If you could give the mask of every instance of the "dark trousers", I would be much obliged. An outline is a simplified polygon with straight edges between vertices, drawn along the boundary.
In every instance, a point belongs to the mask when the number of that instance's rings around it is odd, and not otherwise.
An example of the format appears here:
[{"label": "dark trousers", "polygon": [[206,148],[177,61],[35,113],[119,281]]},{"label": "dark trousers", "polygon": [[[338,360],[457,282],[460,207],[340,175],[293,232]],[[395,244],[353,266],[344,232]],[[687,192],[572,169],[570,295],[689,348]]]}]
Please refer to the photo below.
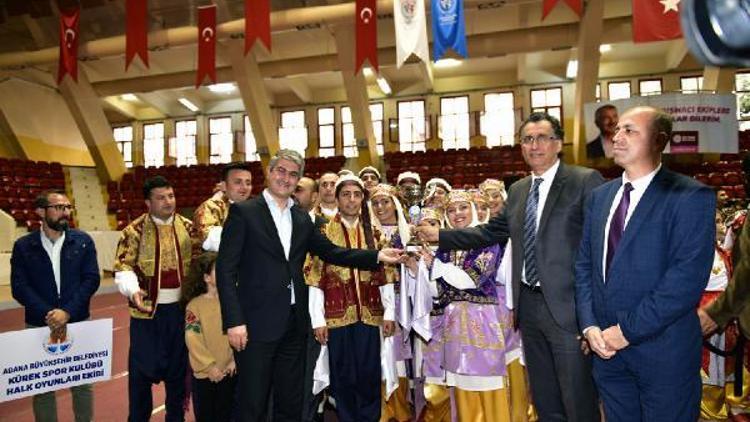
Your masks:
[{"label": "dark trousers", "polygon": [[295,310],[296,306],[291,306],[286,331],[280,339],[272,342],[252,341],[252,333],[249,333],[249,340],[245,349],[234,354],[238,369],[239,398],[239,412],[240,420],[246,422],[265,422],[270,391],[273,390],[273,422],[299,422],[302,413],[304,364],[306,351],[305,344],[307,330],[299,326],[295,312],[307,312],[306,306]]},{"label": "dark trousers", "polygon": [[184,312],[177,303],[173,304],[159,304],[153,319],[145,319],[131,318],[130,326],[129,376],[128,381],[129,403],[129,421],[133,422],[150,421],[153,406],[151,386],[163,381],[166,389],[166,421],[183,421],[186,386],[187,351],[184,340]]},{"label": "dark trousers", "polygon": [[521,286],[518,310],[518,319],[534,405],[538,412],[540,421],[600,422],[598,400],[592,376],[591,358],[582,353],[578,333],[566,331],[556,323],[546,304],[542,293],[533,291]]},{"label": "dark trousers", "polygon": [[665,375],[661,369],[648,364],[648,361],[633,359],[633,350],[624,349],[608,360],[594,358],[593,373],[603,401],[605,415],[607,422],[686,422],[697,421],[700,413],[702,388],[699,365],[698,354],[695,355],[696,369],[690,373],[674,375]]},{"label": "dark trousers", "polygon": [[302,419],[303,422],[311,422],[316,420],[318,408],[323,397],[322,392],[317,395],[313,395],[312,391],[313,385],[313,375],[317,359],[320,353],[321,347],[310,330],[306,335],[305,343],[306,347],[306,355],[304,373],[304,381]]},{"label": "dark trousers", "polygon": [[331,393],[335,400],[338,418],[340,422],[379,422],[381,411],[381,384],[380,343],[379,328],[359,322],[343,327],[329,329],[328,343],[330,362],[330,385]]},{"label": "dark trousers", "polygon": [[235,394],[236,376],[232,377],[228,376],[216,384],[207,378],[203,379],[192,377],[193,408],[196,420],[196,422],[228,422],[232,420]]}]

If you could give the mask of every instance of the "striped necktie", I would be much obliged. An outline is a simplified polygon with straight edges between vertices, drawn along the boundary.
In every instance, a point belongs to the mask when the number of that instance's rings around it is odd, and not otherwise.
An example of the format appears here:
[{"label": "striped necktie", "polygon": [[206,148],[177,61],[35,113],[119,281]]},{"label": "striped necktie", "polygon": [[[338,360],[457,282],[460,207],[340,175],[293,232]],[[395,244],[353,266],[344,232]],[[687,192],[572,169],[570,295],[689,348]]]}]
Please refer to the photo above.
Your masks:
[{"label": "striped necktie", "polygon": [[535,248],[537,228],[537,215],[539,199],[539,187],[543,180],[542,178],[534,178],[533,185],[527,200],[524,224],[524,252],[525,274],[525,280],[527,284],[533,287],[539,282],[536,263]]}]

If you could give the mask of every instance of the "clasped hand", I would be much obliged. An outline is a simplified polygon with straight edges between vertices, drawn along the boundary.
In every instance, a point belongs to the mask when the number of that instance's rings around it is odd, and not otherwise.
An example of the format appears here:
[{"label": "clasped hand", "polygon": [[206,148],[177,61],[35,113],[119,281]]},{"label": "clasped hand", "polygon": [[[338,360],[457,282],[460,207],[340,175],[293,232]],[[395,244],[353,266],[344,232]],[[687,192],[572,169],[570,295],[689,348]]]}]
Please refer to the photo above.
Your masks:
[{"label": "clasped hand", "polygon": [[587,330],[585,336],[589,346],[597,355],[603,359],[609,359],[613,357],[617,351],[621,350],[628,346],[629,342],[625,338],[619,326],[617,324],[602,331],[599,327],[592,327]]}]

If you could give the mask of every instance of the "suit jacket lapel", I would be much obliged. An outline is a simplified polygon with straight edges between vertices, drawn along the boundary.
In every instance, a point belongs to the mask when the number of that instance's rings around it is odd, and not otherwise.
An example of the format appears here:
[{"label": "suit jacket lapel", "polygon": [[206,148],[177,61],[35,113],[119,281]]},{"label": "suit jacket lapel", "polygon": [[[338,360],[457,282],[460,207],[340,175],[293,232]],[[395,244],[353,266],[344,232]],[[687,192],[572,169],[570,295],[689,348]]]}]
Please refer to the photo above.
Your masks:
[{"label": "suit jacket lapel", "polygon": [[537,231],[539,233],[543,230],[550,215],[555,207],[555,203],[559,197],[563,187],[564,182],[568,175],[568,171],[565,165],[561,161],[557,171],[557,172],[553,180],[545,202],[542,214]]},{"label": "suit jacket lapel", "polygon": [[633,212],[629,220],[611,263],[612,267],[615,267],[619,257],[627,247],[639,230],[642,224],[650,213],[652,208],[658,201],[661,196],[659,192],[663,189],[661,185],[664,177],[664,169],[662,168],[654,177],[641,198]]},{"label": "suit jacket lapel", "polygon": [[268,204],[265,199],[262,193],[259,197],[259,201],[261,205],[262,212],[260,213],[263,219],[263,226],[265,227],[270,238],[271,243],[278,254],[285,258],[284,250],[275,224]]},{"label": "suit jacket lapel", "polygon": [[[302,242],[302,228],[306,223],[305,219],[309,220],[309,217],[307,213],[302,213],[294,212],[294,210],[291,210],[292,222],[292,233],[290,251],[290,260],[300,246],[301,246]],[[297,206],[295,205],[293,208]]]}]

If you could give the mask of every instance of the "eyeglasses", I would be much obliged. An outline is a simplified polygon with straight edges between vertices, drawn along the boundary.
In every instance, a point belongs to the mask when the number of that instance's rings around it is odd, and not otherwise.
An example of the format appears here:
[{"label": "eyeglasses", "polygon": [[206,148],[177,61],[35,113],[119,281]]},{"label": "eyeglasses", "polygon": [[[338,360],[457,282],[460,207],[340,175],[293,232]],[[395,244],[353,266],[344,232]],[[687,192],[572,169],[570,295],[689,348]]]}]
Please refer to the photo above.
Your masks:
[{"label": "eyeglasses", "polygon": [[47,209],[52,208],[60,212],[66,211],[70,211],[71,212],[75,210],[74,206],[70,204],[55,204],[53,205],[48,205],[44,207],[43,208]]},{"label": "eyeglasses", "polygon": [[277,166],[272,170],[275,171],[279,176],[283,177],[287,176],[287,175],[292,178],[295,179],[299,178],[300,176],[299,172],[295,171],[290,171],[281,166]]},{"label": "eyeglasses", "polygon": [[535,140],[539,144],[553,141],[559,139],[553,135],[539,135],[535,137],[533,136],[525,136],[520,139],[522,143],[527,145],[532,144]]}]

